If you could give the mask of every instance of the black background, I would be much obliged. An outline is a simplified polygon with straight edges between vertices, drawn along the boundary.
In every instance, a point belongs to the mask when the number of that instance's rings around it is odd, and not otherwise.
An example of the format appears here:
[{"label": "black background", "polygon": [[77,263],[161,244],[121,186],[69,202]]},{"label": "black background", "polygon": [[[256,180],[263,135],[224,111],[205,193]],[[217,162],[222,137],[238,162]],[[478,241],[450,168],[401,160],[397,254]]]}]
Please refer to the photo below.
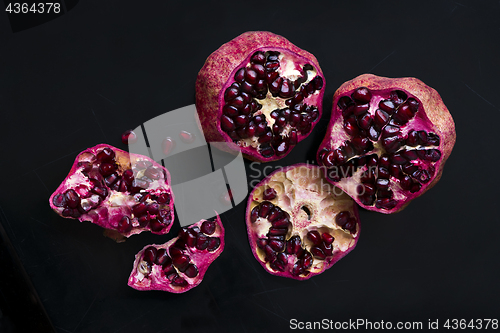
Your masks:
[{"label": "black background", "polygon": [[[372,321],[420,321],[427,325],[428,320],[464,319],[499,318],[499,268],[498,167],[497,147],[500,118],[500,1],[342,1],[252,2],[128,1],[80,1],[72,10],[48,23],[13,33],[6,14],[0,14],[0,138],[0,205],[2,223],[57,332],[287,332],[290,320],[315,321],[325,318],[338,321],[365,319]],[[221,216],[226,229],[226,249],[212,265],[201,285],[187,293],[139,292],[126,285],[135,253],[148,243],[163,243],[175,235],[179,227],[175,225],[170,234],[162,237],[144,233],[118,244],[102,236],[102,230],[94,225],[61,218],[50,210],[47,199],[65,177],[78,152],[102,142],[122,148],[121,133],[163,113],[194,103],[194,86],[197,74],[207,56],[221,45],[248,30],[268,30],[282,35],[298,46],[314,53],[327,77],[323,117],[313,133],[287,157],[269,165],[280,166],[312,160],[328,124],[333,93],[342,83],[366,72],[389,77],[415,76],[438,90],[456,122],[457,142],[438,185],[408,206],[404,211],[390,216],[361,210],[362,234],[356,249],[325,273],[303,282],[273,276],[265,272],[253,257],[247,239],[244,220],[245,201]],[[259,176],[246,163],[249,180]]]}]

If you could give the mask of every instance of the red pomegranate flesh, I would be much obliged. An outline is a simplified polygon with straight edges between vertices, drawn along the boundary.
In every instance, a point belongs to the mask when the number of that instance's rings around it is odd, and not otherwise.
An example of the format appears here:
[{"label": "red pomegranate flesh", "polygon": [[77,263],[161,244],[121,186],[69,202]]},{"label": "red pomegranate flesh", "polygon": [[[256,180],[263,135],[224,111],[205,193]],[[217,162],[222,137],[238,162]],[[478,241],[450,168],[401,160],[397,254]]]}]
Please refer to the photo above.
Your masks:
[{"label": "red pomegranate flesh", "polygon": [[65,218],[74,218],[82,221],[89,221],[107,229],[107,236],[114,238],[118,241],[126,237],[148,230],[156,234],[166,234],[170,230],[174,217],[174,198],[170,185],[170,174],[165,168],[148,157],[127,152],[105,144],[101,144],[94,147],[86,149],[77,156],[68,175],[51,196],[49,200],[50,206],[56,213]]},{"label": "red pomegranate flesh", "polygon": [[183,227],[179,232],[178,236],[163,245],[149,245],[145,247],[136,255],[131,274],[128,281],[128,285],[137,290],[161,290],[176,293],[183,293],[195,287],[201,283],[206,272],[211,263],[221,254],[224,248],[224,229],[218,214],[215,220],[202,220],[188,227]]},{"label": "red pomegranate flesh", "polygon": [[274,275],[301,280],[307,279],[326,270],[356,247],[360,232],[360,226],[357,206],[351,198],[341,190],[327,182],[320,167],[306,164],[296,164],[273,172],[256,186],[249,196],[246,214],[246,221],[249,240],[253,254],[266,271]]},{"label": "red pomegranate flesh", "polygon": [[423,194],[437,183],[442,174],[445,163],[453,148],[456,138],[454,122],[448,110],[437,92],[416,78],[388,78],[365,74],[343,84],[334,95],[332,114],[327,132],[318,150],[317,160],[324,170],[328,181],[344,190],[348,194],[361,206],[367,209],[388,214],[402,210],[415,198]]},{"label": "red pomegranate flesh", "polygon": [[321,117],[325,81],[317,60],[312,54],[297,47],[281,36],[268,32],[258,31],[244,33],[221,47],[209,56],[199,73],[196,83],[196,105],[201,126],[207,141],[212,142],[226,142],[237,145],[245,157],[251,160],[266,162],[279,159],[287,155],[296,144],[308,136]]}]

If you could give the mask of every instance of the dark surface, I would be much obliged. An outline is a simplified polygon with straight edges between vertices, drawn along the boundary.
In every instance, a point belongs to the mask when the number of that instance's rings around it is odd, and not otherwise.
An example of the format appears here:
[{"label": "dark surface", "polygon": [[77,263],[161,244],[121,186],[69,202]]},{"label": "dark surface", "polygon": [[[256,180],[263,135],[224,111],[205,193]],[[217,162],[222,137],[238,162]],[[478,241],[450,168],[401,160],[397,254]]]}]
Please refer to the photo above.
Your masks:
[{"label": "dark surface", "polygon": [[[496,147],[500,110],[498,78],[500,74],[500,2],[463,0],[434,2],[372,1],[298,2],[291,4],[249,6],[232,1],[219,4],[165,1],[157,3],[122,1],[82,1],[60,18],[13,34],[6,15],[0,13],[0,104],[2,129],[0,210],[5,219],[1,221],[57,332],[280,332],[288,330],[291,318],[301,321],[330,320],[421,321],[426,327],[428,320],[498,318],[500,313],[498,275],[500,222],[496,212],[498,197],[498,161]],[[244,221],[245,202],[222,216],[226,229],[226,250],[212,265],[201,285],[185,294],[136,291],[126,285],[135,253],[148,243],[168,241],[179,230],[177,224],[166,237],[142,233],[119,245],[102,236],[102,230],[94,225],[61,218],[51,211],[47,200],[66,175],[78,152],[102,142],[125,148],[120,142],[121,133],[165,112],[194,103],[194,86],[197,73],[207,56],[225,42],[248,30],[267,30],[286,36],[290,41],[316,55],[327,79],[323,117],[313,134],[284,159],[269,165],[279,166],[312,160],[326,129],[333,93],[342,83],[365,72],[392,77],[414,76],[438,90],[455,120],[458,140],[439,184],[400,213],[389,216],[361,210],[362,234],[356,249],[327,272],[303,282],[271,276],[260,267],[249,249]],[[260,178],[247,161],[249,179]],[[12,322],[29,319],[21,312]]]}]

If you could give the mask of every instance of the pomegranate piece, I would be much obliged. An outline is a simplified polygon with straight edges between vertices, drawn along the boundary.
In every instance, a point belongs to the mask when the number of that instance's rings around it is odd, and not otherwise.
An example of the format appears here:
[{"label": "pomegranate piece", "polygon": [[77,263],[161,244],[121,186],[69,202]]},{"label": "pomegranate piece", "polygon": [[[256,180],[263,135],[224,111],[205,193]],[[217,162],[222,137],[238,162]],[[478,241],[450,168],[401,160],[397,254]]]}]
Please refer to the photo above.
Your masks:
[{"label": "pomegranate piece", "polygon": [[199,73],[196,84],[196,105],[201,126],[207,141],[214,142],[227,142],[237,145],[247,159],[263,162],[273,161],[282,158],[288,154],[296,144],[308,136],[319,120],[322,112],[322,99],[325,88],[325,80],[316,58],[312,54],[297,47],[281,36],[268,32],[247,32],[225,44],[209,56]]},{"label": "pomegranate piece", "polygon": [[77,156],[68,175],[51,196],[49,202],[52,209],[61,216],[67,218],[75,218],[82,222],[89,221],[106,229],[106,235],[119,241],[134,234],[147,230],[157,234],[166,234],[170,230],[174,217],[174,198],[170,185],[170,174],[165,168],[148,157],[136,154],[132,154],[108,145],[102,144],[86,149]]},{"label": "pomegranate piece", "polygon": [[436,184],[441,177],[445,163],[453,148],[456,138],[454,121],[439,95],[436,91],[416,78],[388,78],[365,74],[343,84],[334,95],[332,114],[327,132],[319,148],[317,155],[318,164],[323,166],[327,180],[347,193],[363,208],[388,214],[401,211],[415,198],[420,196]]},{"label": "pomegranate piece", "polygon": [[183,293],[195,287],[201,283],[206,272],[211,263],[221,254],[224,248],[224,228],[218,215],[214,221],[202,220],[188,227],[182,228],[179,232],[178,236],[161,245],[149,245],[143,248],[135,257],[133,268],[128,281],[129,286],[138,290],[161,290],[176,293]]},{"label": "pomegranate piece", "polygon": [[[303,164],[296,164],[272,173],[257,185],[249,196],[246,214],[247,231],[253,254],[266,271],[275,275],[301,280],[307,279],[326,270],[356,247],[360,232],[360,226],[357,206],[351,198],[341,190],[327,182],[318,166]],[[271,187],[276,194],[273,199],[268,200],[264,198]]]}]

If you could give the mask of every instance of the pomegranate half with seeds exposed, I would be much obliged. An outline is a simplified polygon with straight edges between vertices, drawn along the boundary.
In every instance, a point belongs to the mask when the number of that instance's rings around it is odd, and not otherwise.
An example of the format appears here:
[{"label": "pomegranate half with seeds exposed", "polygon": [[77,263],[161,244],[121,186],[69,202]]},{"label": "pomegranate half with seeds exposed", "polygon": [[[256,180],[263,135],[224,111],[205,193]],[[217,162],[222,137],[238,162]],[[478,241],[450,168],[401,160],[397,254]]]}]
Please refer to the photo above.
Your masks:
[{"label": "pomegranate half with seeds exposed", "polygon": [[200,284],[209,266],[222,252],[224,248],[224,229],[218,214],[215,220],[202,220],[188,227],[182,227],[177,237],[162,245],[149,245],[145,247],[136,255],[132,271],[127,284],[136,290],[161,290],[176,293],[186,292]]},{"label": "pomegranate half with seeds exposed", "polygon": [[214,142],[228,142],[236,144],[246,158],[257,161],[266,162],[279,159],[287,155],[297,143],[308,136],[320,118],[322,111],[322,99],[324,92],[324,77],[316,59],[312,54],[297,47],[281,36],[268,32],[247,32],[225,44],[209,56],[199,73],[196,84],[196,105],[201,125],[207,141]]},{"label": "pomegranate half with seeds exposed", "polygon": [[452,150],[456,139],[454,121],[438,93],[418,79],[412,78],[388,78],[365,74],[343,84],[335,93],[331,118],[326,135],[318,150],[317,162],[324,167],[326,178],[333,184],[341,188],[364,208],[388,214],[402,210],[415,198],[423,194],[438,182],[442,174],[444,165]]},{"label": "pomegranate half with seeds exposed", "polygon": [[246,221],[249,240],[254,256],[268,273],[300,280],[307,279],[326,270],[343,257],[355,247],[360,233],[359,215],[354,201],[341,190],[326,181],[320,167],[306,164],[296,164],[274,172],[258,184],[249,196],[246,214]]},{"label": "pomegranate half with seeds exposed", "polygon": [[166,234],[170,230],[174,217],[174,198],[170,185],[170,175],[166,169],[148,157],[141,155],[129,153],[108,145],[102,144],[87,149],[78,155],[67,177],[50,197],[49,202],[52,209],[62,217],[88,221],[107,229],[107,235],[118,240],[148,230],[156,234]]}]

